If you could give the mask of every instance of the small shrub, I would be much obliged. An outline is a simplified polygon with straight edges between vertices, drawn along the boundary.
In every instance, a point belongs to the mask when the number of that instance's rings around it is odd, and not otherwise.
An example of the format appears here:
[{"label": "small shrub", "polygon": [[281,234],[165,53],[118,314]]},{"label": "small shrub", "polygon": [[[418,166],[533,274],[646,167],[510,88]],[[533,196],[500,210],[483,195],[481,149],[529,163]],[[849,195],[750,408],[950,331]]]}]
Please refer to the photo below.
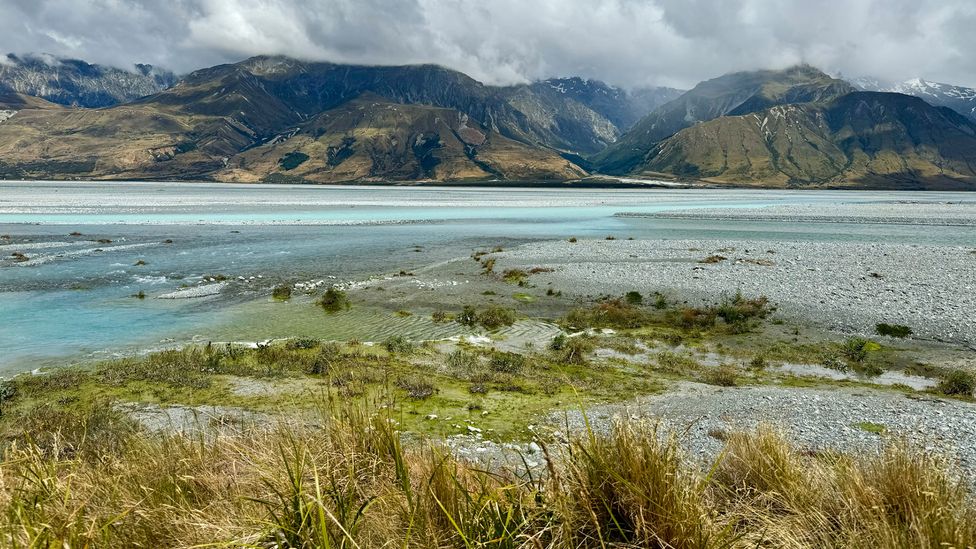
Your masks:
[{"label": "small shrub", "polygon": [[879,323],[876,326],[876,332],[878,335],[887,336],[898,338],[904,338],[909,336],[914,332],[911,328],[907,326],[897,324]]},{"label": "small shrub", "polygon": [[761,370],[766,368],[768,364],[764,357],[761,355],[757,355],[750,361],[749,365],[752,369]]},{"label": "small shrub", "polygon": [[314,357],[308,364],[305,373],[311,375],[324,375],[329,373],[333,368],[342,358],[342,351],[340,345],[334,342],[329,342],[322,345]]},{"label": "small shrub", "polygon": [[553,338],[549,344],[549,349],[556,351],[562,350],[565,346],[568,338],[565,334],[560,333]]},{"label": "small shrub", "polygon": [[477,309],[473,306],[465,305],[462,310],[455,318],[456,322],[465,326],[473,327],[477,324],[478,318]]},{"label": "small shrub", "polygon": [[431,317],[432,321],[439,323],[447,322],[449,319],[448,313],[442,310],[437,310],[432,313]]},{"label": "small shrub", "polygon": [[587,309],[575,309],[566,316],[565,321],[572,326],[587,327],[639,328],[646,322],[646,316],[643,311],[619,299],[613,299],[600,302]]},{"label": "small shrub", "polygon": [[938,390],[943,394],[947,395],[972,396],[976,388],[976,376],[967,370],[956,369],[947,373],[938,385]]},{"label": "small shrub", "polygon": [[513,284],[520,284],[526,281],[529,275],[526,271],[519,269],[509,269],[503,272],[502,277],[505,282]]},{"label": "small shrub", "polygon": [[427,381],[419,378],[411,377],[409,378],[402,378],[396,381],[395,385],[406,392],[409,398],[417,400],[423,400],[428,398],[437,392],[436,387]]},{"label": "small shrub", "polygon": [[643,302],[643,297],[641,293],[636,291],[630,291],[625,294],[624,298],[627,304],[635,306],[641,305]]},{"label": "small shrub", "polygon": [[517,374],[522,371],[526,364],[526,360],[524,356],[520,354],[509,352],[494,352],[490,362],[490,367],[493,371],[510,374]]},{"label": "small shrub", "polygon": [[586,354],[593,350],[594,345],[590,338],[579,336],[578,337],[568,338],[564,343],[558,353],[558,360],[563,363],[568,364],[582,365],[586,363]]},{"label": "small shrub", "polygon": [[865,338],[857,337],[849,337],[842,345],[840,351],[844,358],[853,363],[861,363],[867,358],[869,347],[871,342]]},{"label": "small shrub", "polygon": [[714,327],[717,315],[714,309],[706,308],[687,307],[674,312],[670,316],[672,322],[681,328],[688,330],[697,329],[705,329]]},{"label": "small shrub", "polygon": [[285,345],[287,349],[292,350],[312,349],[318,347],[320,343],[319,339],[300,337],[297,338],[289,339]]},{"label": "small shrub", "polygon": [[762,319],[767,317],[772,310],[769,305],[769,301],[766,296],[750,299],[745,298],[739,291],[736,295],[730,298],[724,298],[715,311],[718,317],[722,318],[727,324],[743,323],[756,318]]},{"label": "small shrub", "polygon": [[653,305],[652,305],[655,309],[660,310],[666,309],[668,306],[665,296],[659,292],[654,292],[655,299]]},{"label": "small shrub", "polygon": [[292,287],[286,284],[282,284],[275,287],[272,291],[272,298],[276,300],[283,301],[289,300],[292,294]]},{"label": "small shrub", "polygon": [[574,243],[578,242],[578,241],[576,237],[572,237],[568,239],[569,244],[570,243]]},{"label": "small shrub", "polygon": [[477,323],[490,330],[514,324],[517,317],[514,310],[498,306],[490,306],[483,311],[477,314]]},{"label": "small shrub", "polygon": [[350,304],[347,296],[345,292],[335,287],[330,287],[318,302],[321,307],[328,312],[333,313],[349,308]]},{"label": "small shrub", "polygon": [[736,386],[738,373],[737,369],[733,366],[727,364],[723,364],[715,368],[708,369],[703,376],[703,381],[711,385],[726,387]]},{"label": "small shrub", "polygon": [[478,356],[472,353],[459,349],[448,355],[447,364],[453,369],[457,371],[471,371],[478,363]]},{"label": "small shrub", "polygon": [[416,349],[413,343],[401,336],[395,336],[386,340],[384,347],[390,354],[410,354]]}]

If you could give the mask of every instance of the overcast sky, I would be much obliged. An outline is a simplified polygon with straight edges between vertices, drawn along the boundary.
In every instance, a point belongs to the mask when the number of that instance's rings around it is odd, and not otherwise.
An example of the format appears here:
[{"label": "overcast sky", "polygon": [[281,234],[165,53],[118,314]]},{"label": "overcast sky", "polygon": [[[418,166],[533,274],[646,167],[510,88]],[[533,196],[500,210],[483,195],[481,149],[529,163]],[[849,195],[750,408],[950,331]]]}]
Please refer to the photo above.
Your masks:
[{"label": "overcast sky", "polygon": [[0,51],[19,53],[40,52],[126,67],[141,61],[183,72],[258,54],[284,54],[306,59],[375,64],[436,63],[460,70],[487,83],[504,84],[554,76],[582,75],[625,86],[666,85],[686,88],[701,80],[735,70],[783,67],[803,61],[848,76],[869,75],[895,80],[915,77],[976,87],[976,0],[354,0],[0,0]]}]

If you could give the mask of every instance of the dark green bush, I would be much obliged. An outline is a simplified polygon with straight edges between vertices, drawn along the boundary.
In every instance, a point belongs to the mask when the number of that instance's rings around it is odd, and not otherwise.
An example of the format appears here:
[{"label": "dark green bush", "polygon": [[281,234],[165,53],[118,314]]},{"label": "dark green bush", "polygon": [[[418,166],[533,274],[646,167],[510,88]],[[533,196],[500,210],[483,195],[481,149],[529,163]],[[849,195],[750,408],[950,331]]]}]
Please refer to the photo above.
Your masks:
[{"label": "dark green bush", "polygon": [[345,292],[334,287],[330,287],[320,299],[318,303],[322,308],[331,313],[337,312],[349,308],[350,304],[347,296]]},{"label": "dark green bush", "polygon": [[511,326],[517,318],[514,310],[498,306],[490,306],[477,315],[477,323],[490,330],[505,326]]},{"label": "dark green bush", "polygon": [[876,333],[883,336],[887,336],[899,338],[904,338],[909,336],[914,332],[911,328],[907,326],[897,324],[879,323],[876,326]]},{"label": "dark green bush", "polygon": [[277,300],[282,300],[282,301],[290,299],[292,294],[292,290],[291,286],[286,284],[282,284],[275,287],[272,291],[272,297]]},{"label": "dark green bush", "polygon": [[401,336],[394,336],[386,340],[384,346],[387,351],[392,354],[408,354],[413,352],[415,348],[414,344],[412,342]]},{"label": "dark green bush", "polygon": [[972,373],[965,370],[958,369],[947,372],[938,386],[938,390],[944,394],[949,395],[972,396],[976,388],[976,376]]},{"label": "dark green bush", "polygon": [[627,304],[636,306],[637,305],[641,305],[643,302],[643,297],[641,293],[637,291],[631,291],[626,293],[624,297]]}]

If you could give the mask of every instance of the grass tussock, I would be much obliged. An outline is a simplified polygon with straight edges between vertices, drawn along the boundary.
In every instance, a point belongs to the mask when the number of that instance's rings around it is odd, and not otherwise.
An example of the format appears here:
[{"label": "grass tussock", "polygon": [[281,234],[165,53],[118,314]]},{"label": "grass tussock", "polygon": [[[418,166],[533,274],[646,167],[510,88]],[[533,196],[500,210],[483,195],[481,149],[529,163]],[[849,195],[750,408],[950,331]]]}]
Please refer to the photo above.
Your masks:
[{"label": "grass tussock", "polygon": [[976,543],[976,512],[965,488],[938,457],[895,443],[874,456],[811,455],[798,451],[771,429],[723,434],[726,447],[714,465],[704,467],[683,453],[678,439],[642,422],[617,423],[607,432],[588,431],[561,447],[543,448],[546,474],[524,476],[467,465],[436,445],[425,442],[403,443],[390,416],[349,408],[327,410],[320,427],[280,426],[208,438],[177,435],[152,436],[121,426],[125,421],[109,407],[77,414],[78,427],[51,415],[43,426],[51,438],[38,442],[25,435],[6,446],[0,466],[0,545],[6,547],[170,547],[215,546],[301,548],[324,547],[414,547],[593,548],[860,547],[967,547]]}]

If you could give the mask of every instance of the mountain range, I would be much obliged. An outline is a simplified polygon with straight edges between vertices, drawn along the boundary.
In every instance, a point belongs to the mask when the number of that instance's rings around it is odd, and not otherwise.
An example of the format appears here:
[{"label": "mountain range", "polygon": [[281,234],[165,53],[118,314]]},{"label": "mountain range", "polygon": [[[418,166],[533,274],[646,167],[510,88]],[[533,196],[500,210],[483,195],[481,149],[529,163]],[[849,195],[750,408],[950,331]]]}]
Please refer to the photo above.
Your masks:
[{"label": "mountain range", "polygon": [[433,65],[367,66],[308,62],[268,55],[199,70],[179,78],[143,64],[129,72],[71,60],[9,56],[0,62],[0,178],[186,179],[247,182],[454,181],[564,181],[602,174],[703,181],[717,184],[786,187],[839,187],[976,189],[976,121],[972,110],[973,90],[917,80],[896,87],[864,79],[849,81],[830,76],[811,66],[732,73],[703,82],[686,92],[668,88],[625,90],[592,79],[562,78],[511,86],[487,86],[457,71]]},{"label": "mountain range", "polygon": [[91,108],[110,106],[131,101],[141,97],[157,93],[174,85],[179,79],[174,73],[143,64],[135,65],[131,71],[117,68],[90,64],[76,59],[61,59],[48,55],[32,55],[20,56],[9,54],[0,58],[0,89],[41,98],[57,104]]}]

